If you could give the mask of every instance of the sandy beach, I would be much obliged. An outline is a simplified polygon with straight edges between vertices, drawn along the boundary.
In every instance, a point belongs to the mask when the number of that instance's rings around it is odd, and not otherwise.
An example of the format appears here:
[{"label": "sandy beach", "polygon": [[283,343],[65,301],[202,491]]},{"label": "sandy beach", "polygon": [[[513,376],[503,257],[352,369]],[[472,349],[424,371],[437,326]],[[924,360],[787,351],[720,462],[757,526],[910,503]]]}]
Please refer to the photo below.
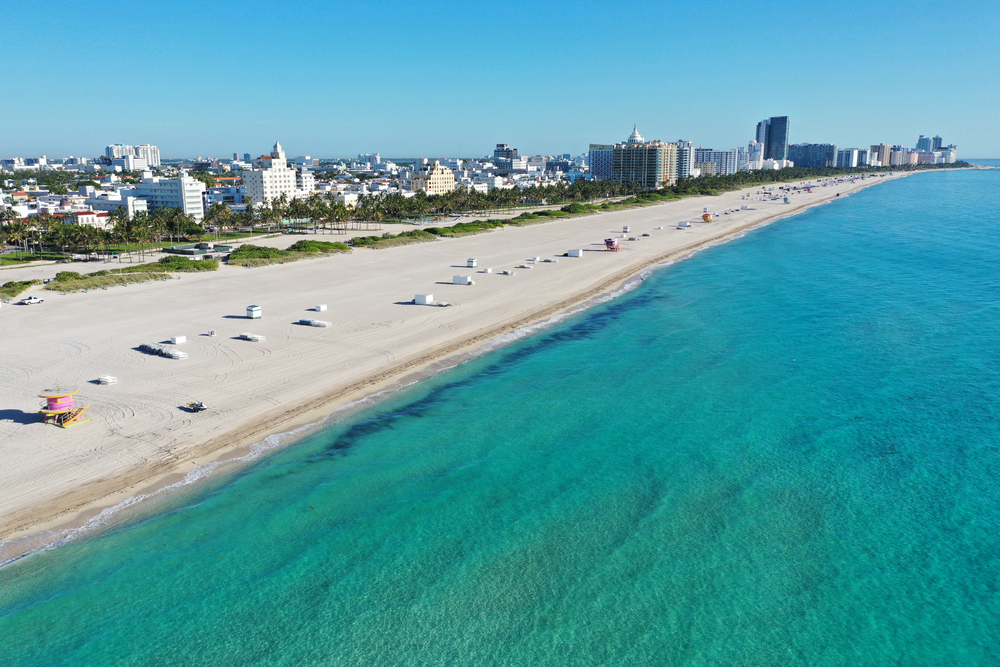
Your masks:
[{"label": "sandy beach", "polygon": [[[758,188],[674,202],[384,250],[357,249],[348,254],[252,269],[224,266],[216,273],[184,274],[178,279],[72,294],[31,289],[46,302],[32,306],[3,305],[0,311],[0,397],[0,541],[53,527],[71,527],[121,499],[177,479],[207,461],[222,459],[267,436],[318,420],[345,403],[387,387],[439,361],[473,349],[508,332],[544,320],[613,289],[648,266],[673,259],[766,222],[905,174],[828,185],[792,195],[790,203],[744,200],[743,195],[757,196]],[[39,392],[54,385],[82,387],[76,402],[89,405],[89,422],[66,430],[38,422]],[[176,347],[190,355],[182,361],[153,356],[136,349],[143,343],[163,343],[180,334],[188,340]],[[68,265],[8,269],[0,272],[2,281],[51,276]],[[625,225],[636,240],[621,239],[622,252],[604,252],[603,238],[620,237]],[[712,223],[700,223],[703,207],[722,212],[745,204],[754,208],[720,216]],[[419,306],[410,303],[417,293],[429,293],[452,307]],[[211,410],[194,414],[181,408],[192,399],[206,402]],[[333,326],[320,328],[296,324],[302,317],[330,321]],[[451,285],[454,274],[472,276],[473,286]],[[261,306],[261,320],[245,319],[247,305]],[[265,340],[255,343],[237,338],[242,331],[263,335]],[[99,375],[116,375],[118,384],[96,384]],[[305,237],[270,239],[279,247]],[[583,249],[582,258],[562,257],[569,249]],[[465,268],[467,257],[478,259],[478,269]],[[533,256],[559,262],[531,264]],[[320,234],[320,240],[344,240],[336,235]],[[687,230],[676,229],[681,220],[693,223]],[[316,304],[327,304],[326,312],[313,312]]]}]

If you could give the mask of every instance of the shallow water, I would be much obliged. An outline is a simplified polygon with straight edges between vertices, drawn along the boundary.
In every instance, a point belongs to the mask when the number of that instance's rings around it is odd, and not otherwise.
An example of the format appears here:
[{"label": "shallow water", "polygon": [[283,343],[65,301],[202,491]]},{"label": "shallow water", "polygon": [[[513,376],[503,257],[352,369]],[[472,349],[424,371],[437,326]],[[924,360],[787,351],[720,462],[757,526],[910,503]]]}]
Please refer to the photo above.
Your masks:
[{"label": "shallow water", "polygon": [[925,173],[866,189],[656,272],[631,293],[415,386],[245,470],[176,500],[164,512],[98,537],[34,555],[0,570],[0,626],[5,665],[316,664],[345,665],[987,665],[1000,663],[1000,512],[995,475],[1000,458],[1000,172]]}]

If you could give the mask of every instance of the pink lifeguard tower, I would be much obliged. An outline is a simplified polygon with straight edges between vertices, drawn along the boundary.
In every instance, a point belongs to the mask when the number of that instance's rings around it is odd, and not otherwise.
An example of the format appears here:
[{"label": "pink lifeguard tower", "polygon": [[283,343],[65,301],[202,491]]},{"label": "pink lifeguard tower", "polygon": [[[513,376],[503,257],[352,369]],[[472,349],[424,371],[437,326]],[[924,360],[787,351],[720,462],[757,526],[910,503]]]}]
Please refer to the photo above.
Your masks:
[{"label": "pink lifeguard tower", "polygon": [[39,396],[47,401],[38,412],[42,415],[42,421],[65,428],[91,420],[81,418],[89,406],[76,407],[73,396],[81,390],[76,387],[57,387],[50,389],[45,389]]}]

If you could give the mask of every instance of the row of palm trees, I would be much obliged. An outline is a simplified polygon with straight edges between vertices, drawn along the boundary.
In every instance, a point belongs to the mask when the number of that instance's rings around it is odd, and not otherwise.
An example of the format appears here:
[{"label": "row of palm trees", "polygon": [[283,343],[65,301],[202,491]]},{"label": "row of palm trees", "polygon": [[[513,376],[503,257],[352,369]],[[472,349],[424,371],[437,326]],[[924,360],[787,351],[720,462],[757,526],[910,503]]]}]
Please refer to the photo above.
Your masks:
[{"label": "row of palm trees", "polygon": [[73,215],[57,217],[44,212],[23,222],[10,209],[0,210],[0,240],[28,252],[28,245],[76,252],[110,254],[120,251],[132,261],[134,250],[142,258],[165,239],[202,238],[208,228],[218,234],[235,229],[273,229],[287,223],[306,223],[333,231],[344,231],[349,220],[372,223],[462,212],[474,213],[507,210],[520,206],[569,201],[592,201],[596,199],[635,194],[643,189],[636,184],[602,181],[577,183],[561,182],[552,186],[521,189],[495,189],[484,193],[461,189],[448,193],[428,195],[422,191],[411,197],[387,193],[374,193],[361,195],[354,207],[316,192],[306,199],[289,199],[284,195],[260,204],[248,204],[243,211],[236,212],[226,203],[213,203],[206,212],[201,225],[191,216],[176,208],[164,207],[150,212],[140,211],[131,216],[122,207],[113,211],[106,229],[76,224]]},{"label": "row of palm trees", "polygon": [[123,207],[110,213],[108,226],[104,229],[78,224],[73,214],[55,217],[44,211],[26,221],[20,220],[11,210],[0,211],[0,241],[28,251],[29,246],[58,249],[64,253],[69,252],[96,253],[110,256],[114,254],[125,255],[132,261],[133,251],[137,250],[140,258],[145,258],[146,253],[159,245],[163,238],[196,235],[200,237],[205,233],[203,228],[195,224],[193,217],[182,213],[179,209],[166,207],[150,213],[141,210],[130,217]]},{"label": "row of palm trees", "polygon": [[588,202],[609,197],[633,195],[643,191],[643,187],[636,183],[622,183],[607,181],[585,181],[579,180],[574,183],[561,181],[554,185],[507,189],[497,188],[484,193],[475,190],[457,189],[453,192],[429,195],[421,191],[412,197],[405,197],[399,194],[370,194],[361,196],[354,211],[354,216],[361,220],[393,220],[410,219],[430,214],[445,215],[456,213],[486,214],[490,212],[508,211],[517,207],[549,203]]},{"label": "row of palm trees", "polygon": [[551,186],[534,186],[523,189],[494,189],[487,192],[460,189],[447,193],[428,195],[422,191],[409,198],[397,193],[371,193],[360,195],[354,207],[334,200],[323,194],[315,193],[305,199],[289,199],[284,195],[264,203],[248,206],[244,212],[234,213],[224,204],[213,204],[206,213],[205,224],[214,228],[263,226],[271,228],[286,221],[313,223],[328,229],[343,229],[349,220],[375,222],[421,218],[428,215],[447,215],[453,213],[485,213],[509,210],[517,207],[559,202],[586,202],[610,197],[632,195],[644,191],[643,187],[636,183],[620,183],[608,181],[586,182],[581,180],[574,183],[563,181]]}]

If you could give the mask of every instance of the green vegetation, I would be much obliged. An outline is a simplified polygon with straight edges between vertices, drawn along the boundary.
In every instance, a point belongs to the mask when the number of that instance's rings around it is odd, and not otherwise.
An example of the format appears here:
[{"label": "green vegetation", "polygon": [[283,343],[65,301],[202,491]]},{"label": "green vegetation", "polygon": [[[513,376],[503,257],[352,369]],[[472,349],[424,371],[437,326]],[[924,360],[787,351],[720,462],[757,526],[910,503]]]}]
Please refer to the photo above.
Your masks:
[{"label": "green vegetation", "polygon": [[145,266],[157,266],[171,272],[193,272],[214,271],[219,269],[219,261],[212,259],[197,259],[193,260],[183,256],[171,255],[162,258],[155,264],[150,264]]},{"label": "green vegetation", "polygon": [[573,202],[575,203],[564,206],[560,209],[563,212],[576,215],[590,212],[597,209],[597,207]]},{"label": "green vegetation", "polygon": [[351,248],[344,243],[309,240],[302,240],[292,245],[288,250],[246,244],[230,253],[229,258],[229,263],[243,266],[262,266],[270,264],[288,262],[324,256],[334,253],[349,252]]},{"label": "green vegetation", "polygon": [[0,298],[8,299],[12,299],[16,297],[33,285],[38,285],[42,284],[42,280],[34,279],[36,280],[16,281],[9,281],[0,286]]},{"label": "green vegetation", "polygon": [[509,189],[497,188],[486,193],[461,189],[447,193],[428,195],[421,191],[412,197],[404,197],[400,194],[377,193],[361,196],[352,214],[355,219],[365,221],[413,220],[431,214],[443,216],[461,212],[509,211],[522,206],[559,203],[586,202],[613,197],[625,196],[642,192],[644,188],[636,183],[621,183],[610,181],[589,181],[579,180],[571,184],[566,180],[547,187],[535,186],[523,189]]},{"label": "green vegetation", "polygon": [[104,269],[84,275],[74,271],[58,272],[53,280],[45,289],[59,291],[77,291],[138,283],[154,280],[165,280],[171,278],[167,273],[185,272],[216,271],[220,264],[215,260],[191,260],[185,257],[169,256],[153,263],[120,266],[110,270]]},{"label": "green vegetation", "polygon": [[449,227],[430,227],[423,230],[436,236],[453,237],[458,237],[504,227],[504,223],[499,221],[481,220],[474,221],[458,223]]},{"label": "green vegetation", "polygon": [[645,206],[671,200],[680,199],[679,195],[669,192],[656,191],[636,194],[616,202],[607,202],[601,205],[572,203],[562,207],[558,210],[540,210],[523,213],[505,222],[511,225],[518,226],[531,225],[556,219],[576,217],[595,213],[622,210],[639,206]]},{"label": "green vegetation", "polygon": [[287,254],[287,251],[270,247],[258,246],[251,244],[244,244],[230,253],[229,258],[230,263],[248,259],[279,259]]},{"label": "green vegetation", "polygon": [[[117,265],[113,268],[101,270],[86,274],[90,277],[144,273],[189,272],[214,271],[219,268],[219,262],[215,260],[190,259],[185,256],[167,256],[154,263]],[[56,275],[55,281],[58,281],[61,274]],[[74,272],[62,272],[69,275]]]},{"label": "green vegetation", "polygon": [[411,230],[395,235],[386,233],[381,236],[356,237],[351,240],[353,247],[366,247],[374,249],[379,249],[433,241],[437,239],[434,234],[423,230]]},{"label": "green vegetation", "polygon": [[301,240],[288,247],[288,252],[317,253],[350,252],[350,247],[344,243],[313,240]]},{"label": "green vegetation", "polygon": [[69,258],[69,255],[61,252],[43,251],[37,251],[27,252],[22,251],[11,254],[0,255],[0,266],[7,266],[24,265],[36,261],[55,261]]},{"label": "green vegetation", "polygon": [[45,286],[45,290],[68,292],[82,291],[93,289],[127,285],[157,280],[169,280],[170,276],[162,272],[136,272],[121,274],[115,273],[111,275],[88,275],[76,280],[54,281]]}]

